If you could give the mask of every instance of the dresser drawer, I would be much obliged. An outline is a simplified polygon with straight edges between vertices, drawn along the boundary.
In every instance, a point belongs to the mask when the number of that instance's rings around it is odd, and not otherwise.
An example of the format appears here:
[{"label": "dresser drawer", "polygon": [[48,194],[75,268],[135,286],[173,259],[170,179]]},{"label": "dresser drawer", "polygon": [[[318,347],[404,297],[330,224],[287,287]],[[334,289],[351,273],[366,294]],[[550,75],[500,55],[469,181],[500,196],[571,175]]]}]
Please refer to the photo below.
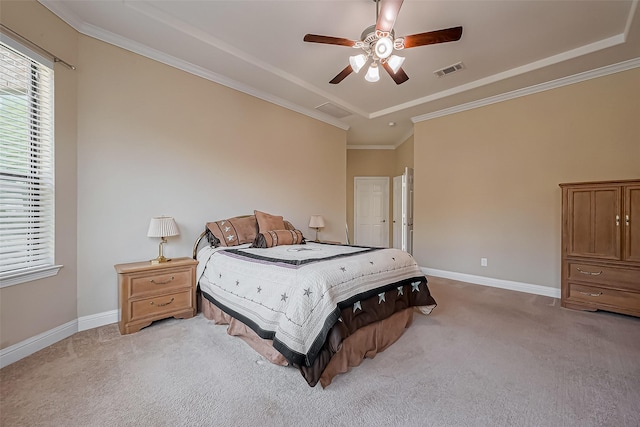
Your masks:
[{"label": "dresser drawer", "polygon": [[606,284],[618,288],[640,291],[640,270],[627,268],[586,263],[569,262],[567,270],[568,272],[568,279],[572,280],[597,284]]},{"label": "dresser drawer", "polygon": [[191,277],[192,271],[190,267],[185,269],[169,270],[168,272],[164,272],[153,274],[144,274],[137,277],[132,277],[129,297],[138,297],[151,295],[157,293],[165,293],[175,289],[187,288],[191,287]]},{"label": "dresser drawer", "polygon": [[567,287],[569,287],[567,300],[571,302],[576,302],[592,304],[600,308],[606,309],[608,307],[619,309],[626,311],[640,312],[640,293],[609,289],[602,287],[578,284],[569,282]]},{"label": "dresser drawer", "polygon": [[160,319],[168,316],[172,312],[192,308],[192,294],[190,290],[187,291],[144,299],[131,302],[131,313],[130,320],[131,322],[142,319],[151,317]]}]

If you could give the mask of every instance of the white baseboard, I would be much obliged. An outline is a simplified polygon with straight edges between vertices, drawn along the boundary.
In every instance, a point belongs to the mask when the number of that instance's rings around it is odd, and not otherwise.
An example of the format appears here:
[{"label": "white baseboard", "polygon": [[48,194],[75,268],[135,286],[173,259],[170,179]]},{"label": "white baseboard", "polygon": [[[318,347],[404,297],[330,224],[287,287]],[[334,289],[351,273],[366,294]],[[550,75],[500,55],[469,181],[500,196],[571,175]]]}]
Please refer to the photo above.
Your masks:
[{"label": "white baseboard", "polygon": [[422,267],[421,268],[425,275],[450,279],[470,283],[493,287],[523,292],[556,298],[560,298],[560,289],[544,286],[487,277],[447,271]]},{"label": "white baseboard", "polygon": [[19,360],[73,335],[78,332],[113,323],[118,322],[118,310],[114,310],[106,312],[82,317],[75,320],[71,321],[6,348],[0,350],[0,368],[3,368]]},{"label": "white baseboard", "polygon": [[115,309],[110,311],[82,317],[78,318],[78,331],[82,331],[118,322],[119,320],[119,310]]},{"label": "white baseboard", "polygon": [[21,359],[47,347],[55,343],[72,335],[78,331],[78,320],[73,320],[48,331],[42,333],[21,342],[0,350],[0,368],[3,368]]}]

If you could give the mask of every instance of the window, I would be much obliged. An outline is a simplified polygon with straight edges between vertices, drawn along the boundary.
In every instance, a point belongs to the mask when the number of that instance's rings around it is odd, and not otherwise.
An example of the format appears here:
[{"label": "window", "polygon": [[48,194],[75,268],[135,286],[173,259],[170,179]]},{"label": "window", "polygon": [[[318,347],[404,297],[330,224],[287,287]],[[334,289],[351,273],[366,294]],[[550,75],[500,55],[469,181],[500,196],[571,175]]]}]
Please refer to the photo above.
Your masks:
[{"label": "window", "polygon": [[50,62],[20,45],[3,38],[0,44],[0,281],[2,287],[57,274],[60,266],[54,266],[54,176],[53,153],[53,70]]}]

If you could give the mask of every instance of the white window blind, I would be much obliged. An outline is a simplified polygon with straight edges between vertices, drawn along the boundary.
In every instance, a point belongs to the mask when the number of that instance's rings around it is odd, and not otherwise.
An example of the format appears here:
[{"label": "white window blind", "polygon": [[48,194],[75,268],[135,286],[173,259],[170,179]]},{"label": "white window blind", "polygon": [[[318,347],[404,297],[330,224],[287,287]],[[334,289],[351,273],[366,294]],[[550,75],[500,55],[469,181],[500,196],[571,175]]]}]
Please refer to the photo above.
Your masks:
[{"label": "white window blind", "polygon": [[54,178],[53,151],[53,69],[0,42],[0,278],[5,286],[17,277],[31,274],[33,278],[44,277],[49,274],[34,277],[32,273],[60,266],[54,266]]}]

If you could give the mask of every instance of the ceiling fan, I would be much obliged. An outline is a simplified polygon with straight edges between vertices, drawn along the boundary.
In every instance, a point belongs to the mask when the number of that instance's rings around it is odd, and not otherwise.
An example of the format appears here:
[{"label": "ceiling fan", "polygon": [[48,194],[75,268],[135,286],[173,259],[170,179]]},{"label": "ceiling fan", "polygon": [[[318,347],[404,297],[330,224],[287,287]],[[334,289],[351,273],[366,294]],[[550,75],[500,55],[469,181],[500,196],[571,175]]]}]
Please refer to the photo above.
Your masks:
[{"label": "ceiling fan", "polygon": [[310,34],[305,34],[304,42],[330,44],[351,47],[362,50],[362,53],[350,57],[348,65],[328,83],[337,84],[353,72],[358,72],[371,58],[371,63],[365,77],[366,81],[375,82],[379,80],[378,64],[384,68],[398,86],[410,78],[401,67],[405,58],[393,54],[394,50],[400,50],[420,46],[456,41],[460,39],[463,31],[462,26],[422,33],[396,38],[393,28],[403,0],[373,0],[376,4],[376,24],[369,27],[363,31],[359,40],[352,40],[344,38]]}]

